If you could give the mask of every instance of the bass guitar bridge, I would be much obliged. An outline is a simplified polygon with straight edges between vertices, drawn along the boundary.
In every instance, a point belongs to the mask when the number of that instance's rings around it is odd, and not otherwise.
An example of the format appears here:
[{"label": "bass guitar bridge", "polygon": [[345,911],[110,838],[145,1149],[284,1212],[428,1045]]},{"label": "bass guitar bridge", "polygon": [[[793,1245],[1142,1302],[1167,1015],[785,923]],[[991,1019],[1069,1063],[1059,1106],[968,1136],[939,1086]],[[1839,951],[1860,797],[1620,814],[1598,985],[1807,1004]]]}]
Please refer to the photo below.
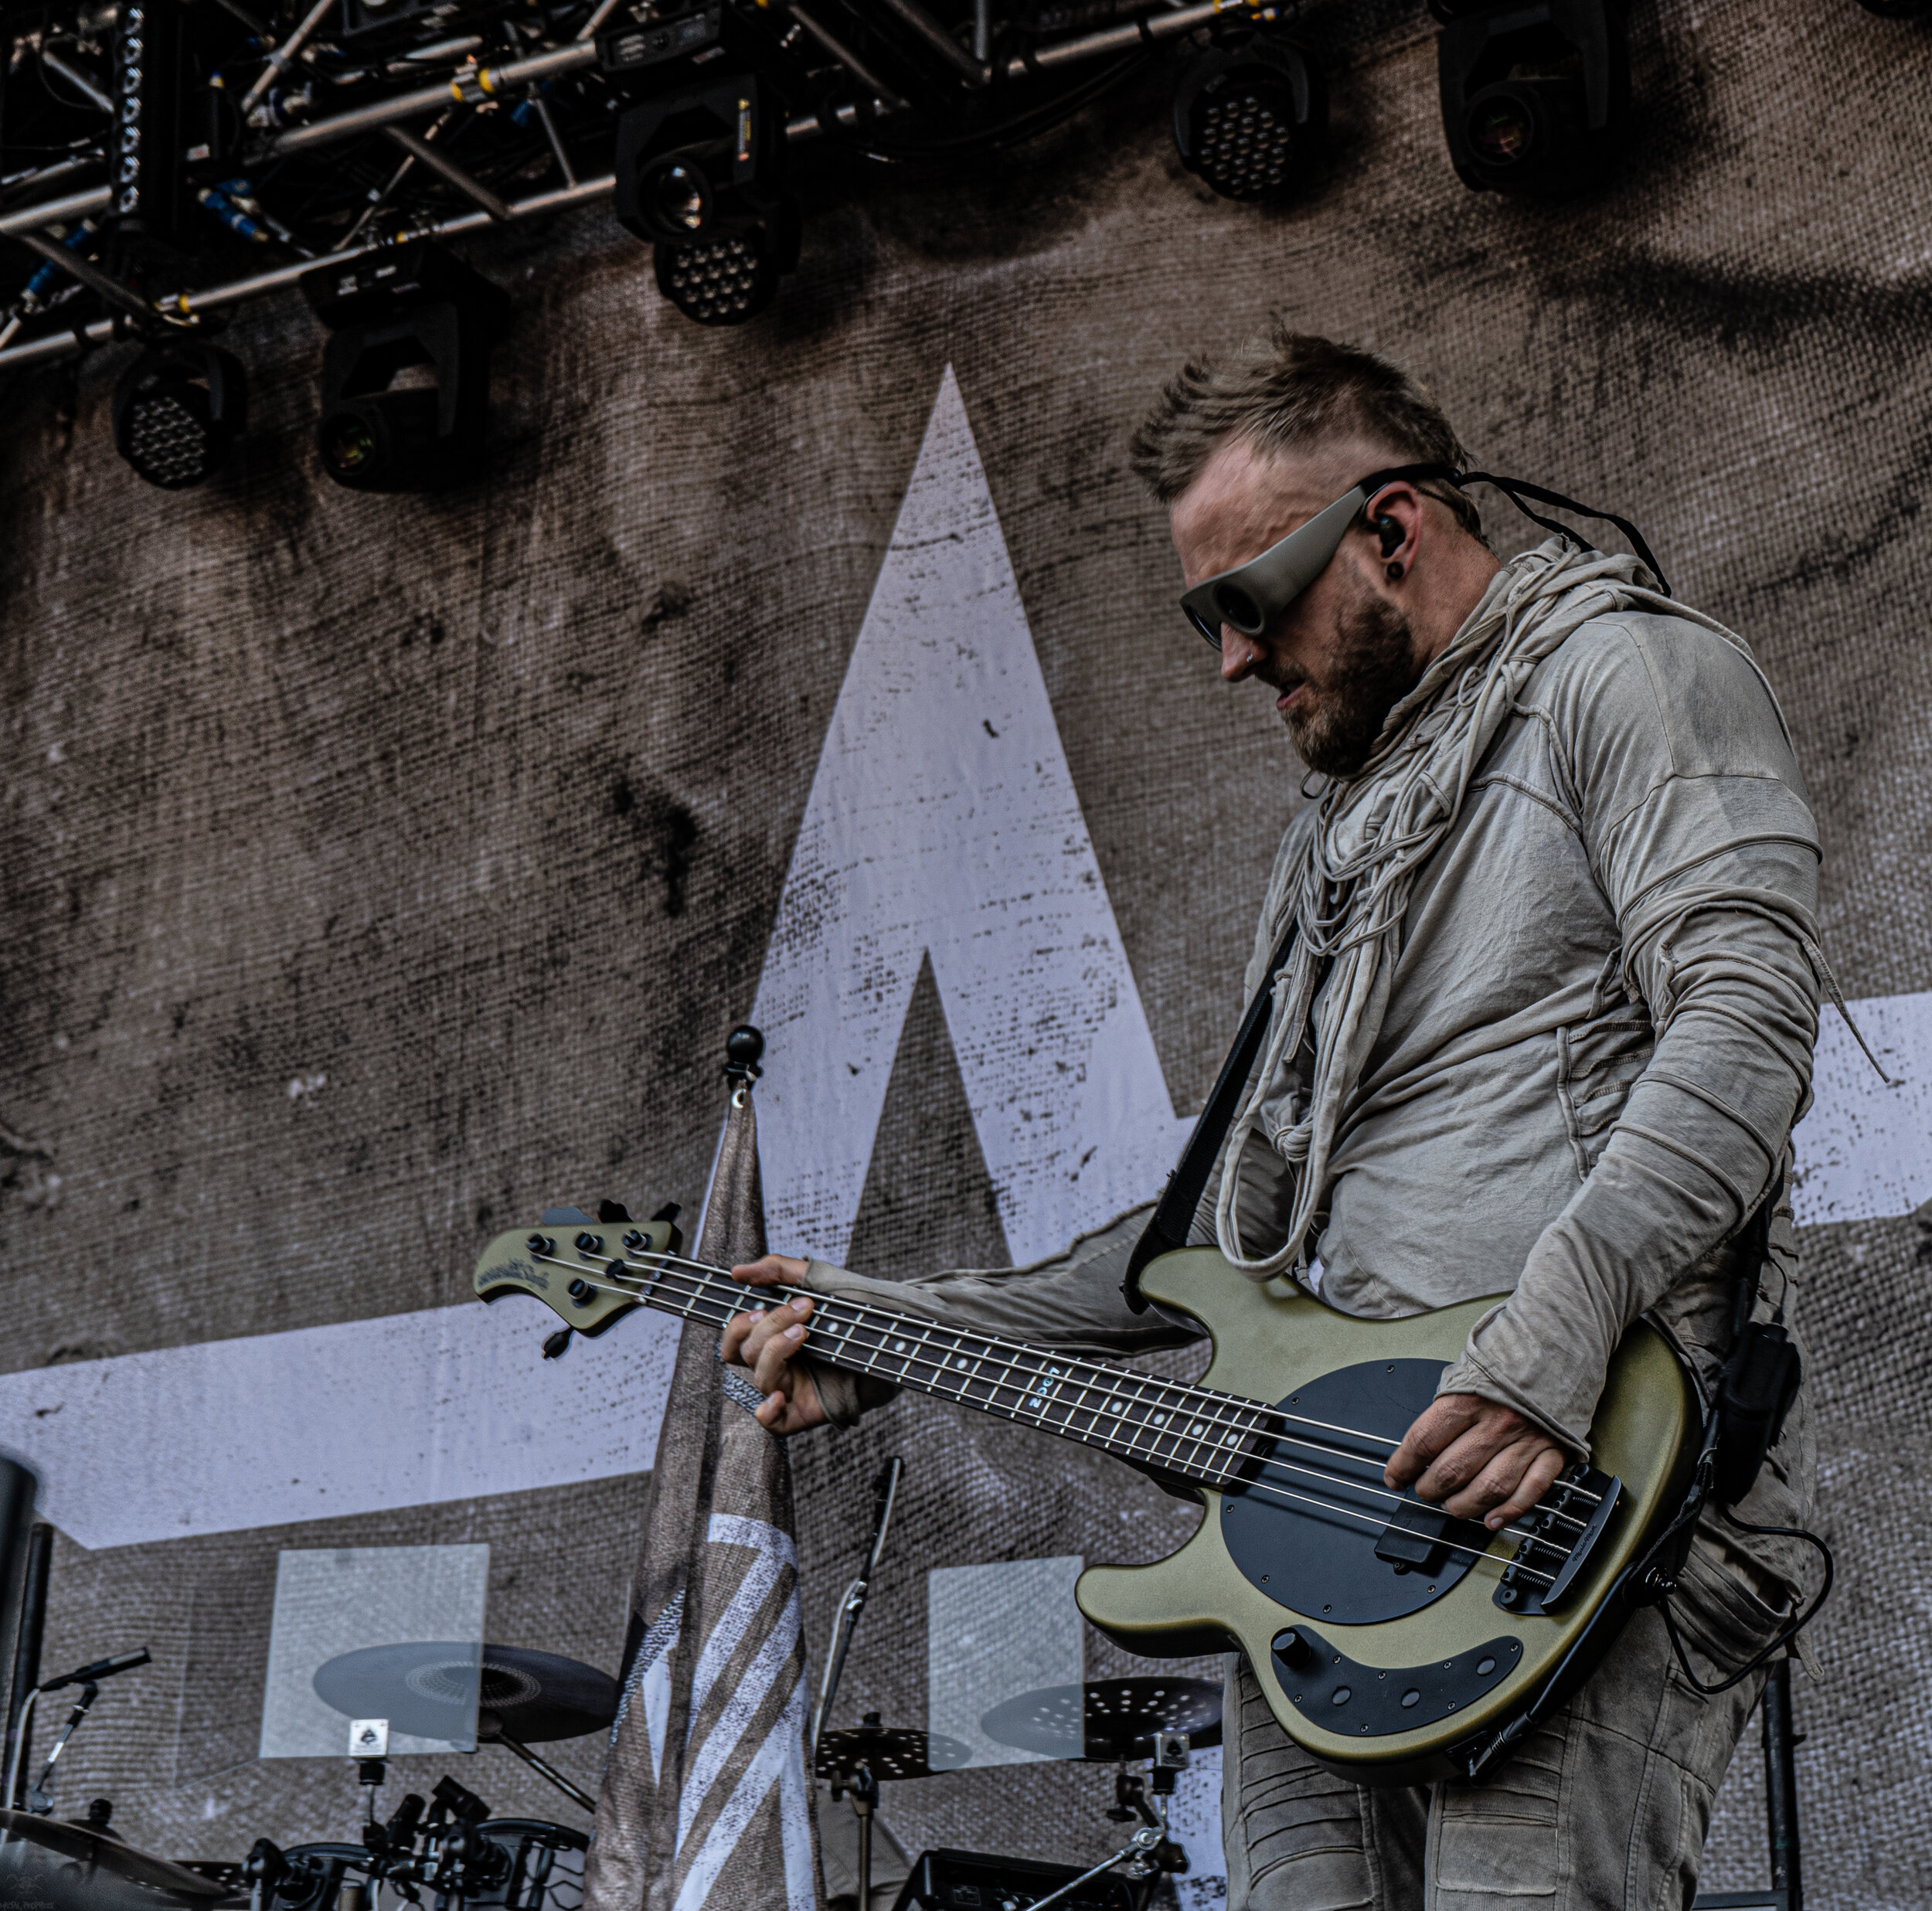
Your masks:
[{"label": "bass guitar bridge", "polygon": [[1519,1614],[1538,1615],[1556,1610],[1571,1592],[1622,1498],[1621,1481],[1578,1461],[1562,1474],[1536,1507],[1517,1525],[1527,1535],[1502,1573],[1493,1598],[1497,1607]]}]

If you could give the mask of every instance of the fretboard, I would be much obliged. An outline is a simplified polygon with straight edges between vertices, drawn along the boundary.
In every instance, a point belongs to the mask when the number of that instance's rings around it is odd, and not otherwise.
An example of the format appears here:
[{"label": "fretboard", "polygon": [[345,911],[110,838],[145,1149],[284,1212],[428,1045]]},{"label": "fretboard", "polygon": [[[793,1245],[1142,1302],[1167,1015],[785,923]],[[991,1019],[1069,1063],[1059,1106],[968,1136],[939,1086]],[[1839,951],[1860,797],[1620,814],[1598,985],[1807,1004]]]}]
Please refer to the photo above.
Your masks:
[{"label": "fretboard", "polygon": [[[747,1288],[722,1270],[677,1256],[641,1252],[594,1264],[600,1286],[631,1294],[645,1307],[721,1328],[733,1316],[803,1297],[814,1304],[801,1350],[816,1361],[1019,1422],[1202,1484],[1226,1484],[1272,1415],[1257,1403],[1206,1389],[893,1311],[866,1303],[782,1287]],[[587,1271],[582,1261],[555,1250],[537,1258],[581,1277]]]}]

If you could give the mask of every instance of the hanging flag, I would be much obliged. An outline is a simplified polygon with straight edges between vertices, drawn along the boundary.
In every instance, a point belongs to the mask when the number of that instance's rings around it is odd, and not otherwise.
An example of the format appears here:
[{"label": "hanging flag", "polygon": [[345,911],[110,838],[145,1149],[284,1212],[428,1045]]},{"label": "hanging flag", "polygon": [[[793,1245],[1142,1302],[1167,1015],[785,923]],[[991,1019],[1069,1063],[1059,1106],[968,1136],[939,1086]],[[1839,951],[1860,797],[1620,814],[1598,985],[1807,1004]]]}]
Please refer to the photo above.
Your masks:
[{"label": "hanging flag", "polygon": [[[716,1328],[694,1322],[684,1328],[658,1443],[634,1583],[621,1693],[585,1872],[585,1911],[821,1911],[821,1872],[805,1765],[809,1712],[790,1471],[783,1444],[751,1416],[759,1397],[746,1375],[719,1363]],[[732,1039],[733,1087],[702,1222],[696,1258],[716,1267],[743,1263],[766,1251],[752,1081],[760,1044],[740,1030]]]}]

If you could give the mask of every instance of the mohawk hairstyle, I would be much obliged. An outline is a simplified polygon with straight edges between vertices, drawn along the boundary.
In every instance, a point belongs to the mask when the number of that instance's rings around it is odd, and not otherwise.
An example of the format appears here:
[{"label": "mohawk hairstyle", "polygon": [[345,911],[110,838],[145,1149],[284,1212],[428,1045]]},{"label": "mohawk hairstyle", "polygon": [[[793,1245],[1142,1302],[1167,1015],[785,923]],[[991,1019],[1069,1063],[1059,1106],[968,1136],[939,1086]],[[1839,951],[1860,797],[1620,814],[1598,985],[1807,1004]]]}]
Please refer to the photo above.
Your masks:
[{"label": "mohawk hairstyle", "polygon": [[[1437,463],[1464,470],[1471,461],[1454,429],[1430,395],[1401,368],[1374,352],[1294,331],[1277,318],[1267,333],[1251,338],[1220,361],[1192,358],[1169,383],[1130,441],[1131,467],[1158,502],[1170,505],[1189,488],[1221,446],[1238,437],[1263,451],[1281,452],[1345,438],[1359,438],[1386,448],[1389,464]],[[1470,536],[1482,538],[1481,515],[1473,500],[1456,487],[1431,480],[1420,487],[1445,505]]]}]

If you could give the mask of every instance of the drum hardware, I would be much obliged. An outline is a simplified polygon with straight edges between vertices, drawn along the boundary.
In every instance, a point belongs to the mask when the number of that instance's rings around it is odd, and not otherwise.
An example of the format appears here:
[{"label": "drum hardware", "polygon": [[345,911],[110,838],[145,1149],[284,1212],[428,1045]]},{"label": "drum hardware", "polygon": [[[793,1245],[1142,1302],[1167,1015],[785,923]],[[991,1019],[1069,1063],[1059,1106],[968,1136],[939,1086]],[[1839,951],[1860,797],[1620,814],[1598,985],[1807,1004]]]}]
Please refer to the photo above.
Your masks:
[{"label": "drum hardware", "polygon": [[[849,1649],[884,1547],[905,1465],[901,1457],[887,1457],[874,1479],[872,1530],[863,1563],[842,1599],[835,1622],[811,1729],[811,1768],[815,1777],[830,1778],[833,1800],[849,1794],[858,1824],[856,1911],[871,1911],[872,1821],[879,1780],[929,1775],[927,1734],[885,1732],[876,1712],[867,1714],[860,1732],[826,1733],[825,1728]],[[757,1053],[745,1046],[744,1067],[755,1076]],[[960,1764],[971,1754],[966,1747],[958,1746]]]},{"label": "drum hardware", "polygon": [[856,1627],[869,1596],[870,1582],[879,1562],[904,1469],[903,1460],[894,1456],[885,1460],[873,1483],[873,1525],[865,1562],[842,1597],[835,1624],[812,1721],[811,1764],[817,1770],[820,1742]]},{"label": "drum hardware", "polygon": [[1079,1872],[1076,1868],[995,1855],[937,1848],[921,1854],[895,1902],[893,1911],[957,1911],[957,1907],[979,1907],[981,1911],[1029,1911],[1055,1898],[1058,1911],[1135,1911],[1134,1889],[1121,1877]]},{"label": "drum hardware", "polygon": [[881,1780],[896,1782],[959,1769],[970,1761],[971,1747],[944,1735],[883,1726],[879,1712],[869,1712],[859,1727],[822,1732],[818,1738],[815,1776],[829,1780],[832,1799],[849,1795],[857,1822],[858,1842],[856,1903],[859,1911],[870,1911],[873,1818]]},{"label": "drum hardware", "polygon": [[[1195,1749],[1220,1743],[1222,1693],[1219,1685],[1196,1679],[1155,1677],[1130,1678],[1044,1688],[1015,1695],[982,1715],[980,1729],[997,1743],[1063,1758],[1076,1742],[1086,1762],[1115,1763],[1114,1802],[1104,1815],[1115,1824],[1140,1823],[1133,1836],[1111,1858],[1063,1888],[1070,1892],[1118,1864],[1136,1885],[1135,1905],[1145,1906],[1161,1874],[1183,1874],[1190,1868],[1185,1850],[1169,1834],[1166,1805]],[[1150,1763],[1147,1776],[1128,1771],[1129,1762],[1144,1759]],[[1063,1901],[1058,1893],[1038,1905]]]},{"label": "drum hardware", "polygon": [[[475,1695],[474,1733],[477,1743],[500,1745],[585,1811],[594,1813],[596,1800],[529,1747],[532,1742],[555,1742],[607,1729],[616,1715],[619,1692],[616,1681],[595,1668],[557,1654],[494,1644],[478,1647],[458,1642],[420,1642],[364,1648],[330,1659],[316,1671],[312,1681],[316,1692],[331,1708],[352,1720],[383,1723],[388,1731],[459,1742],[469,1734],[471,1695]],[[365,1774],[379,1760],[364,1760]],[[374,1821],[373,1791],[368,1814]]]},{"label": "drum hardware", "polygon": [[594,1814],[597,1800],[543,1759],[505,1731],[492,1719],[493,1731],[485,1732],[483,1719],[479,1718],[478,1742],[499,1744],[587,1812]]}]

